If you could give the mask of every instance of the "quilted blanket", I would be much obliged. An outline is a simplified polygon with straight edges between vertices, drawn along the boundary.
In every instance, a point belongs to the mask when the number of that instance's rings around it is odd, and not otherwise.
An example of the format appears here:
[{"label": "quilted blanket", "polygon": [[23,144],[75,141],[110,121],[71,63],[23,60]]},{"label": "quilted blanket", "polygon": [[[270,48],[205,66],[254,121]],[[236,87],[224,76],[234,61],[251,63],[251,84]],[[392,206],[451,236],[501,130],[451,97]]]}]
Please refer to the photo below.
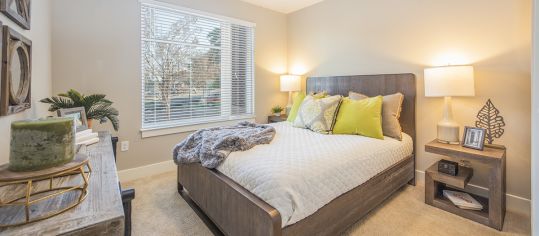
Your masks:
[{"label": "quilted blanket", "polygon": [[327,135],[314,132],[307,129],[296,128],[289,122],[280,122],[271,124],[276,130],[276,134],[270,145],[258,145],[247,151],[231,153],[216,169],[223,174],[278,210],[281,216],[282,228],[291,225],[311,215],[334,199],[360,185],[401,160],[413,153],[413,142],[411,137],[403,132],[403,141],[387,137],[382,140],[356,135]]},{"label": "quilted blanket", "polygon": [[262,125],[244,121],[234,126],[203,129],[197,131],[175,146],[173,150],[173,158],[176,164],[185,163],[191,163],[200,162],[204,167],[212,169],[220,165],[231,152],[248,150],[257,145],[262,144],[268,144],[273,140],[276,131],[274,127],[267,125]]}]

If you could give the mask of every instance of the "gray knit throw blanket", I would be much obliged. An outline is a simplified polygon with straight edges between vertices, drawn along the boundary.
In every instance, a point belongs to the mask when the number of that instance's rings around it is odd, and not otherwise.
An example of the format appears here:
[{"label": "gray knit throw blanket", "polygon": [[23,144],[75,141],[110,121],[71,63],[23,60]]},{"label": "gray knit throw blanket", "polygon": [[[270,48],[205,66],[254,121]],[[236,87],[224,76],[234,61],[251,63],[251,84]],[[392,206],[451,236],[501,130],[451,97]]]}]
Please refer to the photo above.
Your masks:
[{"label": "gray knit throw blanket", "polygon": [[273,126],[265,125],[261,125],[244,121],[234,126],[226,127],[219,127],[199,130],[189,136],[184,140],[175,146],[173,152],[173,158],[176,164],[194,163],[199,162],[205,167],[211,169],[215,168],[227,158],[230,153],[236,151],[243,151],[248,150],[257,145],[262,144],[269,144],[273,139],[276,132]]}]

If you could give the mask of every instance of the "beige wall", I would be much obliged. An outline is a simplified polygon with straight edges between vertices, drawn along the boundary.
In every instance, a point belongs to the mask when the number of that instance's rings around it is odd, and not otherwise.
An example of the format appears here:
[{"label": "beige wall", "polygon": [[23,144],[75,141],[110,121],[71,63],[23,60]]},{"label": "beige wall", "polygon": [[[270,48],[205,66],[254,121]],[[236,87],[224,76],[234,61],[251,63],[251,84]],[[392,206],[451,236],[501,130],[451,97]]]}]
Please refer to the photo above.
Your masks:
[{"label": "beige wall", "polygon": [[[436,136],[435,126],[442,113],[442,99],[423,97],[423,68],[447,64],[473,64],[476,70],[476,96],[469,98],[455,98],[453,103],[456,119],[463,125],[473,125],[476,113],[490,97],[506,120],[505,135],[496,142],[508,146],[507,181],[507,193],[530,199],[530,102],[531,0],[465,0],[443,1],[415,0],[406,1],[398,0],[363,1],[353,0],[327,0],[287,16],[235,0],[165,0],[169,3],[253,22],[257,24],[256,35],[256,113],[258,122],[264,122],[271,106],[278,103],[286,104],[286,94],[279,92],[278,74],[288,72],[313,76],[412,72],[418,76],[417,119],[417,168],[422,171],[441,157],[423,152],[423,145]],[[53,5],[53,88],[55,94],[73,87],[87,93],[106,93],[121,112],[121,128],[118,134],[121,140],[128,140],[132,143],[129,152],[119,152],[119,169],[126,169],[171,160],[171,147],[187,135],[187,133],[141,139],[139,130],[141,126],[140,33],[139,4],[137,0],[94,1],[74,0],[54,0]],[[472,183],[485,186],[484,168],[480,168]],[[96,129],[111,129],[109,124]]]},{"label": "beige wall", "polygon": [[531,164],[532,175],[532,235],[539,235],[539,170],[539,146],[539,65],[536,63],[539,63],[539,0],[533,0],[533,48],[532,71],[532,131],[532,166]]},{"label": "beige wall", "polygon": [[32,80],[31,89],[32,95],[31,109],[24,112],[4,117],[0,117],[0,164],[7,163],[9,159],[10,131],[10,125],[12,121],[23,119],[42,117],[48,115],[47,106],[39,103],[40,99],[50,96],[52,90],[51,73],[51,20],[50,22],[51,5],[50,0],[40,0],[32,2],[31,9],[32,18],[31,26],[31,30],[24,30],[0,13],[0,20],[3,24],[11,27],[28,38],[32,40],[33,44],[32,51]]},{"label": "beige wall", "polygon": [[[118,133],[121,141],[130,140],[130,151],[119,153],[119,169],[126,169],[171,160],[172,156],[171,151],[174,145],[186,137],[187,133],[141,139],[140,131],[141,125],[141,83],[140,50],[140,9],[138,0],[54,0],[53,5],[53,57],[54,93],[62,92],[72,87],[86,93],[105,93],[115,103],[114,105],[120,112],[121,129]],[[286,105],[287,94],[279,92],[279,74],[286,72],[286,15],[278,13],[235,0],[167,0],[166,2],[194,9],[235,18],[256,23],[256,103],[257,122],[264,122],[272,106],[276,104]],[[96,128],[112,130],[110,123]]]},{"label": "beige wall", "polygon": [[[458,122],[463,125],[473,125],[477,112],[489,97],[501,112],[507,125],[503,137],[495,142],[507,145],[507,193],[530,199],[530,71],[531,31],[531,0],[525,0],[463,0],[443,1],[421,0],[381,0],[377,1],[357,0],[328,0],[288,16],[288,68],[294,73],[318,76],[413,72],[417,77],[417,168],[423,171],[441,156],[424,153],[424,144],[436,137],[436,122],[441,119],[443,99],[424,97],[423,72],[424,67],[448,64],[473,64],[476,71],[476,96],[469,98],[453,98],[454,113]],[[483,168],[471,182],[485,186],[485,179],[477,176],[485,174]]]}]

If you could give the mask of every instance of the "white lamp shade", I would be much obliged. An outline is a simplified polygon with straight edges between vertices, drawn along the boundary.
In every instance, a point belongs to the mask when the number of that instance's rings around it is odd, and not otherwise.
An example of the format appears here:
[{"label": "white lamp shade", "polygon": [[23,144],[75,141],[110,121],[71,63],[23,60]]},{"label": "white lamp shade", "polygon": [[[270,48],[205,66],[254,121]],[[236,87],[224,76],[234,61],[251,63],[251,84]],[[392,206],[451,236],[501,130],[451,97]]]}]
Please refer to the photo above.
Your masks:
[{"label": "white lamp shade", "polygon": [[301,90],[301,81],[300,76],[294,75],[281,75],[280,78],[280,90],[283,92],[288,92],[292,91],[292,92]]},{"label": "white lamp shade", "polygon": [[425,97],[471,96],[475,96],[474,81],[474,71],[473,66],[448,66],[446,67],[441,67],[429,68],[424,70]]}]

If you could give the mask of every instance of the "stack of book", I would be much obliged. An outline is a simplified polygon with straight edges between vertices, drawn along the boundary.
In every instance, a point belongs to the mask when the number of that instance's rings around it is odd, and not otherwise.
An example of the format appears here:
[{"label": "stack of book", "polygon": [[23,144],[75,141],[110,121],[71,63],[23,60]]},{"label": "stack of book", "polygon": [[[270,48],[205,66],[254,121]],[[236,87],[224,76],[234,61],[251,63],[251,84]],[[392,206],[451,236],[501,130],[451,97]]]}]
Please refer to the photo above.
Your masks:
[{"label": "stack of book", "polygon": [[86,129],[88,130],[81,131],[76,133],[76,145],[90,145],[99,142],[98,133],[94,133],[91,129]]},{"label": "stack of book", "polygon": [[464,192],[453,191],[447,190],[443,190],[443,195],[450,200],[453,204],[462,209],[473,210],[482,210],[483,206],[475,199],[469,194]]}]

